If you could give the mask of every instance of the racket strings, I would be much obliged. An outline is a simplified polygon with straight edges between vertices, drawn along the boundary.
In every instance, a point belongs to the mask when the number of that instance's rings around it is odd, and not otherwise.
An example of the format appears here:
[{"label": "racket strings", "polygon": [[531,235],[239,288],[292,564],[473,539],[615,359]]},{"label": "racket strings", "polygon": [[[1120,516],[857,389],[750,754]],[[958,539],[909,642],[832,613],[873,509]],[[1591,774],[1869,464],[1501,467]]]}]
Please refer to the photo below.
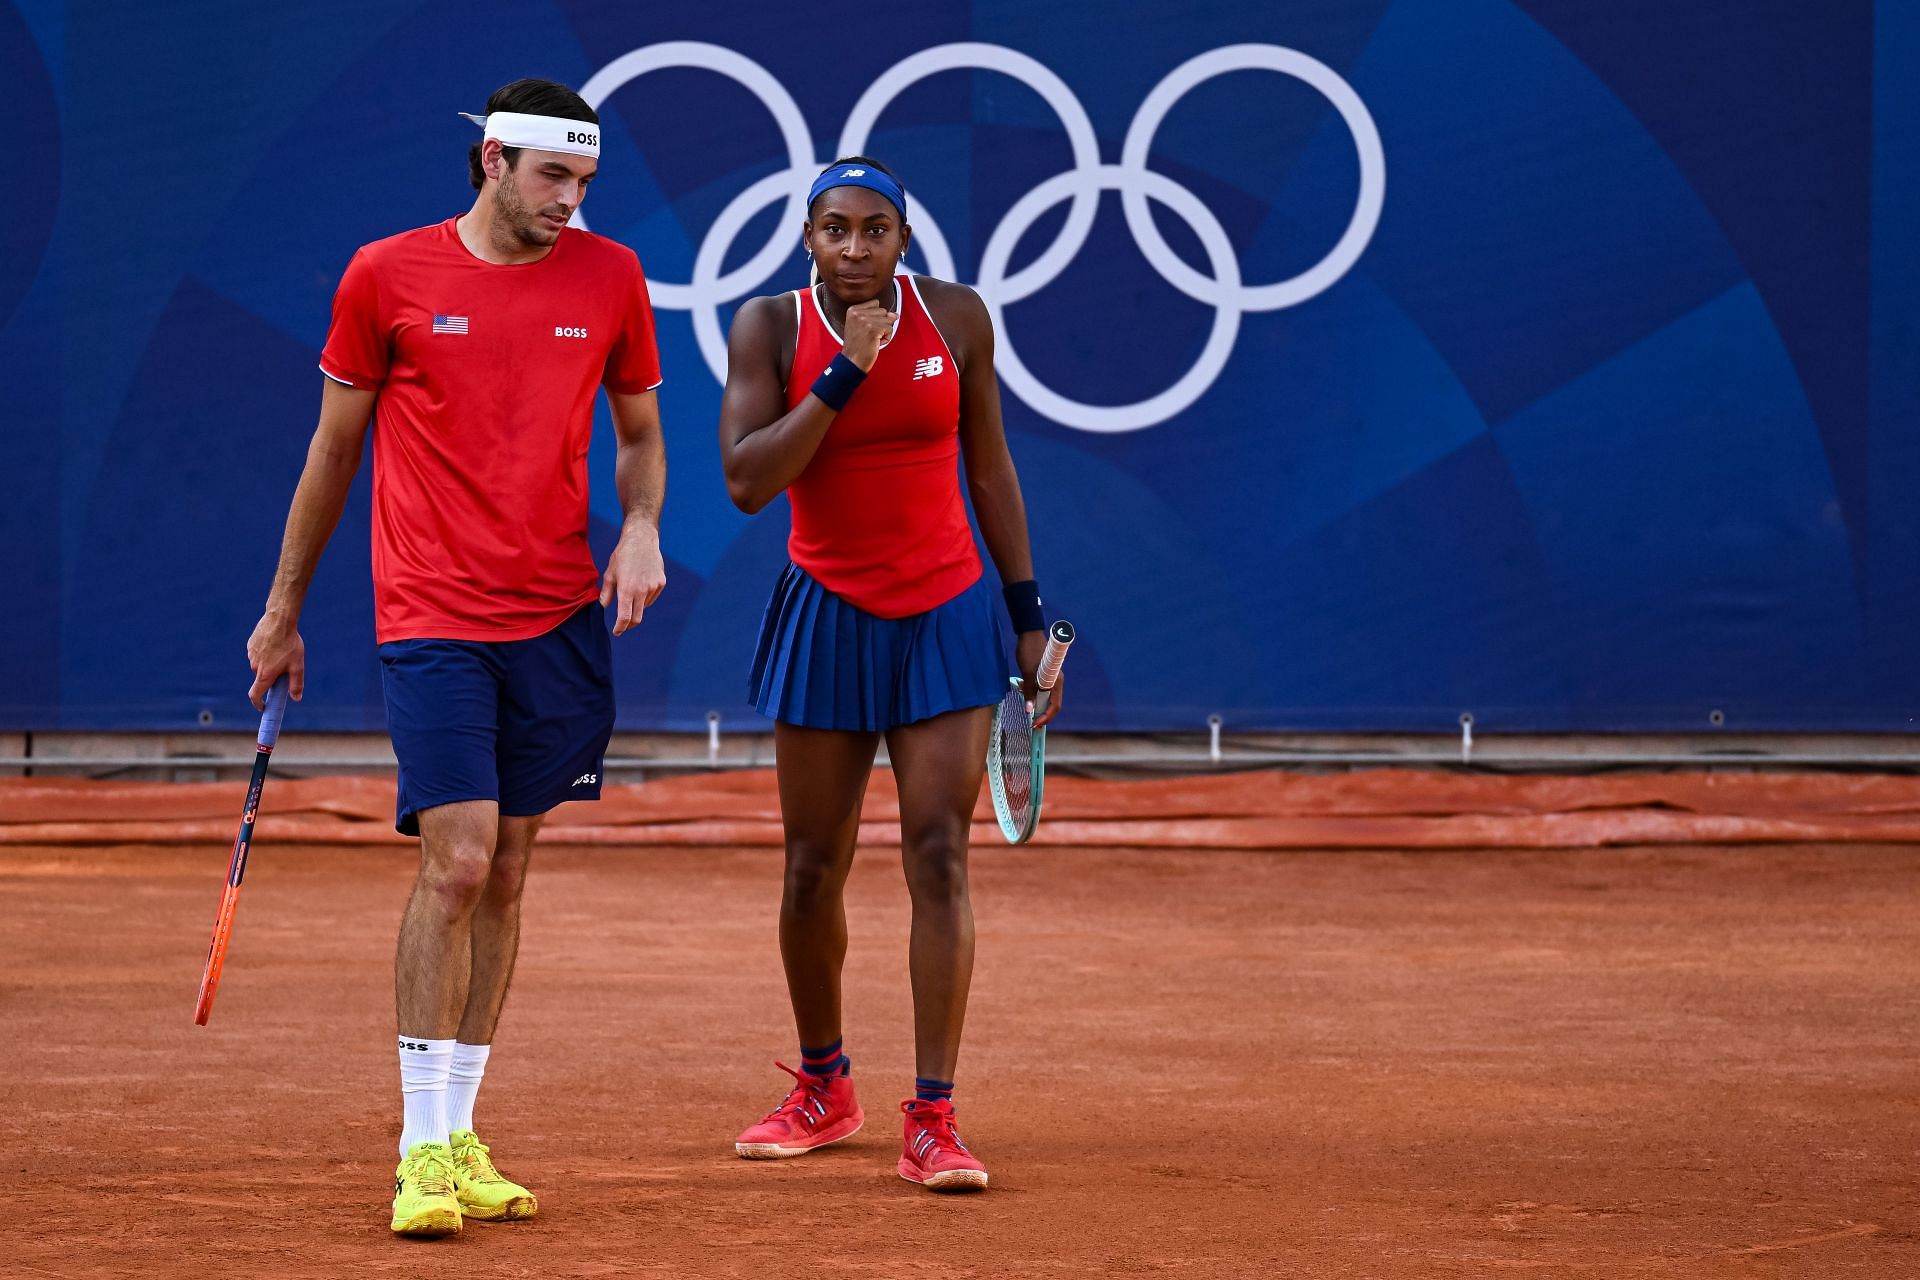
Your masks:
[{"label": "racket strings", "polygon": [[1003,700],[994,743],[995,784],[1003,799],[1008,818],[1018,826],[1025,824],[1032,805],[1032,754],[1033,726],[1022,695],[1016,690]]}]

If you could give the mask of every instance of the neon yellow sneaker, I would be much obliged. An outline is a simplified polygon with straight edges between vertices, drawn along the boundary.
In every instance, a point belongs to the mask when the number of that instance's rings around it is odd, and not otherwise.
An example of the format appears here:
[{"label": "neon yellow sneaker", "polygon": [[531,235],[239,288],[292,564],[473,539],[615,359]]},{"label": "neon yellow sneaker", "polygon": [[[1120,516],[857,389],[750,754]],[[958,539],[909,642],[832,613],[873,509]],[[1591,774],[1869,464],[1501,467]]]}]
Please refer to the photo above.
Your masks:
[{"label": "neon yellow sneaker", "polygon": [[460,1210],[464,1216],[485,1221],[516,1221],[532,1218],[537,1213],[538,1203],[532,1192],[500,1175],[490,1159],[488,1147],[469,1129],[451,1133],[453,1183]]},{"label": "neon yellow sneaker", "polygon": [[451,1151],[446,1144],[421,1141],[413,1145],[396,1168],[391,1230],[397,1234],[422,1237],[438,1237],[459,1234],[462,1223],[461,1209],[456,1197]]}]

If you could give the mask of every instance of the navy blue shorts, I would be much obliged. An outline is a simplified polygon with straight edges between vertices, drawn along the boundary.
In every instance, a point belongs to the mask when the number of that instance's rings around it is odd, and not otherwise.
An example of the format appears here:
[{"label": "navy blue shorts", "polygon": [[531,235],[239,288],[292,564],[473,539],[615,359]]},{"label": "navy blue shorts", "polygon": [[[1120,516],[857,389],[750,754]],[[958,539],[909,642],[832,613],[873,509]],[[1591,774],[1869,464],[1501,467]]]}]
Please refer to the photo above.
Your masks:
[{"label": "navy blue shorts", "polygon": [[1005,696],[1014,673],[999,596],[982,577],[954,598],[923,613],[897,619],[880,618],[845,601],[795,565],[786,566],[767,606],[749,681],[749,697],[763,714],[790,725],[844,731],[881,731],[953,711],[997,704]]},{"label": "navy blue shorts", "polygon": [[597,800],[615,713],[610,640],[601,604],[592,601],[549,632],[528,639],[499,642],[423,639],[392,641],[379,646],[389,730],[400,767],[396,827],[405,835],[419,835],[418,812],[458,801],[496,800],[504,816],[542,814],[565,800]]}]

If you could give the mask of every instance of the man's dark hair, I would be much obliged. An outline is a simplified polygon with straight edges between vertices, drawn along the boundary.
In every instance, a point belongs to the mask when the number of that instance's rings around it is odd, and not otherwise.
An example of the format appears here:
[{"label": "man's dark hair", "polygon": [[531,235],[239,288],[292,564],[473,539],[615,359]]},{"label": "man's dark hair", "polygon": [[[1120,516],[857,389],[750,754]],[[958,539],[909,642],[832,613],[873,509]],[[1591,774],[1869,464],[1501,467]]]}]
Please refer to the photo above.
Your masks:
[{"label": "man's dark hair", "polygon": [[[598,114],[576,93],[562,84],[542,79],[521,79],[500,87],[488,98],[486,113],[507,112],[550,116],[599,124]],[[470,181],[476,192],[484,186],[485,176],[481,161],[481,146],[475,143],[469,150]],[[515,165],[521,147],[503,147],[503,156],[509,169]]]}]

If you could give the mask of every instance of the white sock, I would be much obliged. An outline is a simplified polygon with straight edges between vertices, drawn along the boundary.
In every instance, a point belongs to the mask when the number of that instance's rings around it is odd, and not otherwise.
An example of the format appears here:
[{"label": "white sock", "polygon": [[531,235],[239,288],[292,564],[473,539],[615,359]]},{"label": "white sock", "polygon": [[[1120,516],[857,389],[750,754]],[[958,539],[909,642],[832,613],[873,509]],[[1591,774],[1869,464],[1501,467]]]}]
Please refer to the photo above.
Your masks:
[{"label": "white sock", "polygon": [[404,1157],[412,1145],[422,1142],[449,1143],[449,1129],[446,1105],[450,1066],[456,1041],[450,1039],[438,1040],[401,1035],[398,1040],[404,1108],[404,1125],[400,1143],[400,1154]]},{"label": "white sock", "polygon": [[475,1101],[490,1053],[490,1045],[478,1045],[456,1042],[452,1051],[447,1098],[447,1117],[450,1132],[473,1129],[473,1113]]}]

